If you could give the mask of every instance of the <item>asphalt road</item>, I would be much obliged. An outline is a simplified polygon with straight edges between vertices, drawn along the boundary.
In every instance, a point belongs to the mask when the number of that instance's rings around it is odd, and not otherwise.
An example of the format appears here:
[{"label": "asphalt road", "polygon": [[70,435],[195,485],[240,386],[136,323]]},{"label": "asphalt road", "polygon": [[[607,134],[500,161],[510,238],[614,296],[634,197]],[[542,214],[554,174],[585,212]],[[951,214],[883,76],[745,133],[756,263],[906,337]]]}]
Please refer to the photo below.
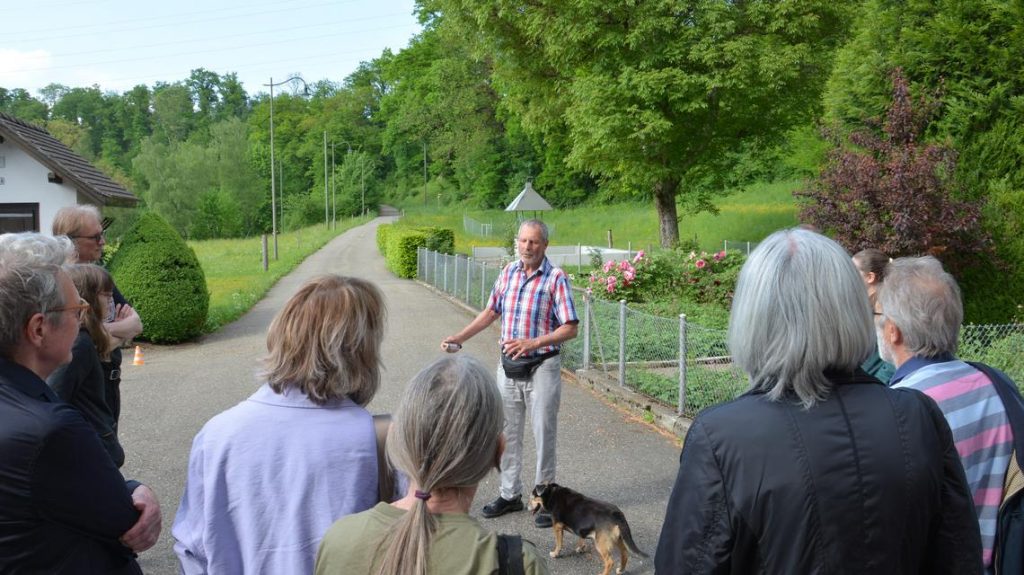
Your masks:
[{"label": "asphalt road", "polygon": [[[333,240],[278,283],[251,311],[235,322],[197,342],[175,346],[143,346],[145,366],[133,366],[131,353],[126,355],[122,387],[123,401],[120,434],[127,455],[124,475],[150,485],[160,497],[164,518],[163,532],[157,545],[139,559],[146,573],[169,574],[178,572],[170,529],[184,486],[189,450],[193,436],[209,418],[247,398],[259,385],[255,372],[265,348],[265,332],[275,313],[304,280],[321,273],[336,273],[370,279],[382,289],[388,304],[388,325],[384,347],[384,372],[381,390],[368,407],[374,413],[393,412],[407,381],[422,367],[438,356],[442,337],[457,332],[475,314],[417,282],[397,278],[387,270],[375,246],[375,227],[389,218],[379,218]],[[638,546],[653,557],[664,514],[665,506],[678,466],[679,442],[634,419],[585,389],[565,379],[561,406],[558,445],[558,482],[596,498],[616,503],[625,513]],[[527,511],[481,522],[499,532],[522,534],[545,552],[554,548],[552,531],[535,528]],[[594,574],[602,570],[595,552],[573,555],[568,540],[562,558],[548,560],[553,574]],[[496,366],[497,324],[468,342],[461,353],[470,353]],[[481,487],[471,512],[478,517],[481,506],[498,494],[497,476],[493,473]],[[533,437],[526,438],[524,484],[531,485],[534,471]],[[628,573],[653,573],[652,560],[631,558]]]}]

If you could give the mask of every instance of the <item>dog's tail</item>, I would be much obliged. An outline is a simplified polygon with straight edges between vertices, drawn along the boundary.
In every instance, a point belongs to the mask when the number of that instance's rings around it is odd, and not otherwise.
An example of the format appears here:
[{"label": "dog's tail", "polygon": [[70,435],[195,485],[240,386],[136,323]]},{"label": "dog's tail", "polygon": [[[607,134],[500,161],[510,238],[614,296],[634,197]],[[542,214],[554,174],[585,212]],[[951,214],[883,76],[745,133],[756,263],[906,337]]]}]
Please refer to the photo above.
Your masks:
[{"label": "dog's tail", "polygon": [[624,514],[619,513],[616,518],[622,539],[633,553],[644,558],[648,558],[649,556],[639,549],[632,537],[631,530],[628,523],[625,518]]}]

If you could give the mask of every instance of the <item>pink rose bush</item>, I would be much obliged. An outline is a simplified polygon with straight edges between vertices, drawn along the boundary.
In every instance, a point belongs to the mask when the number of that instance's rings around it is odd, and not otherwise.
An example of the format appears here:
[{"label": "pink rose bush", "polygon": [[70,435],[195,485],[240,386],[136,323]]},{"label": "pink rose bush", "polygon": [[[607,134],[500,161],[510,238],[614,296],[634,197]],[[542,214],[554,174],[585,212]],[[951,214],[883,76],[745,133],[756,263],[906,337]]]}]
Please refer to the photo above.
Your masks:
[{"label": "pink rose bush", "polygon": [[686,300],[702,304],[713,304],[727,309],[731,304],[732,296],[739,270],[745,258],[741,253],[721,251],[714,253],[678,250],[670,250],[651,255],[641,251],[628,260],[605,262],[589,275],[589,289],[595,296],[612,301],[623,299],[631,303]]}]

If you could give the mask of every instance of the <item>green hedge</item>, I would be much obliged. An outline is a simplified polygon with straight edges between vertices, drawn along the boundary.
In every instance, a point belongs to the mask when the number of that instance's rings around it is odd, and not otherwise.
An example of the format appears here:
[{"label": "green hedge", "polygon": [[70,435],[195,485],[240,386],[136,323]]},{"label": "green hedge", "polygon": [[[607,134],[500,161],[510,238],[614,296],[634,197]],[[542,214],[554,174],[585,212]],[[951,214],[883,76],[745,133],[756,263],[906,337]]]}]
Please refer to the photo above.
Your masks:
[{"label": "green hedge", "polygon": [[449,228],[437,227],[421,227],[415,229],[426,236],[426,242],[425,247],[429,250],[445,254],[454,254],[455,235],[453,230]]},{"label": "green hedge", "polygon": [[390,233],[396,228],[394,224],[383,224],[378,226],[376,233],[376,241],[377,247],[382,256],[387,256],[387,244]]},{"label": "green hedge", "polygon": [[415,278],[417,274],[417,249],[426,246],[428,236],[417,230],[397,228],[388,233],[385,254],[387,268],[401,278]]},{"label": "green hedge", "polygon": [[209,305],[209,296],[203,271],[193,251],[167,222],[153,212],[147,212],[141,216],[135,224],[125,235],[109,266],[118,287],[139,313],[144,325],[143,339],[160,343],[173,343],[187,340],[200,334],[206,321]]}]

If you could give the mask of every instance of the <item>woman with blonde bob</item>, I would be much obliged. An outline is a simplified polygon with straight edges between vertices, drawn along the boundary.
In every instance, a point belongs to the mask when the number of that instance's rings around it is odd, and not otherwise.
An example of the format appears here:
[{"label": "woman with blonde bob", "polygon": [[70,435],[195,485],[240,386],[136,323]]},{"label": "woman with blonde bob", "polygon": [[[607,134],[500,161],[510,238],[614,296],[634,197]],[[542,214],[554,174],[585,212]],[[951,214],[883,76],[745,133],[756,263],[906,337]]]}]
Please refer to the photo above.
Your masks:
[{"label": "woman with blonde bob", "polygon": [[[480,482],[497,466],[503,447],[503,412],[493,370],[472,357],[459,355],[438,359],[413,378],[395,415],[387,444],[388,458],[397,469],[408,476],[410,483],[405,497],[389,505],[382,502],[369,511],[345,517],[334,524],[325,536],[316,563],[316,575],[355,573],[386,575],[490,575],[498,571],[497,535],[482,528],[468,513]],[[523,540],[522,555],[525,574],[547,574],[546,565],[534,546]]]},{"label": "woman with blonde bob", "polygon": [[735,400],[701,411],[688,431],[655,558],[656,573],[786,573],[961,574],[981,572],[981,547],[974,506],[948,425],[935,403],[921,393],[889,388],[858,367],[874,346],[872,315],[865,289],[849,255],[834,241],[808,230],[794,229],[774,233],[757,247],[740,272],[729,325],[729,345],[734,363],[748,375],[751,390]]},{"label": "woman with blonde bob", "polygon": [[185,490],[172,529],[183,573],[244,573],[305,574],[312,573],[316,551],[323,534],[337,518],[370,508],[378,499],[378,465],[374,424],[365,406],[375,396],[380,380],[380,350],[385,322],[384,301],[378,289],[366,280],[330,275],[309,280],[287,302],[269,327],[263,386],[244,402],[212,418],[197,435],[192,446]]}]

